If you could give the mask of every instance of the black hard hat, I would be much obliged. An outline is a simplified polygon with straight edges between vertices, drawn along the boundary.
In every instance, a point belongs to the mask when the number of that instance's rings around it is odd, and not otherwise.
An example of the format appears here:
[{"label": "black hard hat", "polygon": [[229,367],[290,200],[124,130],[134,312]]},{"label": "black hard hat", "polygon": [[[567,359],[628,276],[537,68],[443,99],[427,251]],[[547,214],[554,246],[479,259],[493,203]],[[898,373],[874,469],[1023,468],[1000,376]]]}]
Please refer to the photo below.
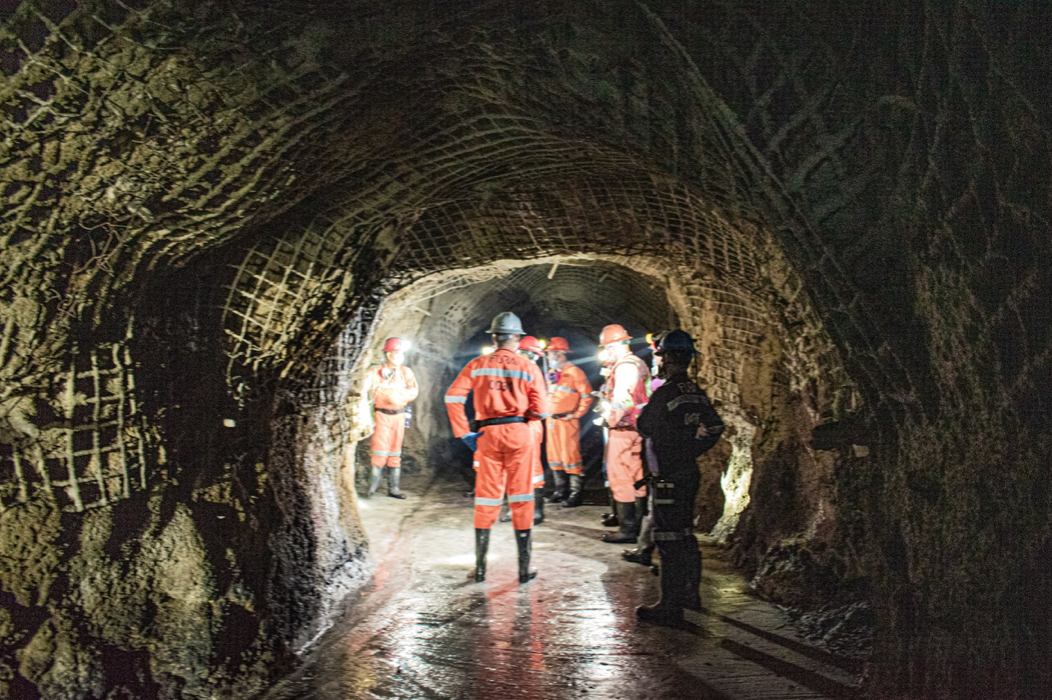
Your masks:
[{"label": "black hard hat", "polygon": [[668,333],[661,338],[657,348],[655,354],[660,355],[664,355],[669,352],[688,353],[693,356],[696,355],[693,338],[687,332],[677,329]]}]

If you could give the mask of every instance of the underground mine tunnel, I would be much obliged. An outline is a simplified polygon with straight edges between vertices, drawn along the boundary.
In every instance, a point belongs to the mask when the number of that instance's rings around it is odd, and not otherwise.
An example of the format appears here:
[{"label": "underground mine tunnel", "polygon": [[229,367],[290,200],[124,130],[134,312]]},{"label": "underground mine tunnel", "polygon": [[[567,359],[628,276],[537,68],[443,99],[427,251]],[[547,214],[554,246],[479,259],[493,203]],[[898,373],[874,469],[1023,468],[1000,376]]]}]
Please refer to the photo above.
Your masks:
[{"label": "underground mine tunnel", "polygon": [[[1033,699],[1052,697],[1052,509],[1049,388],[1052,384],[1052,54],[1046,51],[1049,3],[925,2],[869,6],[722,0],[381,1],[26,0],[0,3],[0,189],[0,246],[0,698],[599,697]],[[656,595],[658,579],[602,541],[601,435],[585,430],[590,499],[579,509],[550,508],[535,532],[536,580],[516,583],[511,528],[495,528],[490,581],[465,584],[473,546],[462,451],[454,441],[440,397],[458,370],[477,353],[490,317],[512,310],[540,336],[568,336],[586,372],[602,326],[622,322],[634,336],[678,326],[698,339],[694,374],[728,425],[727,436],[702,458],[694,531],[703,541],[703,619],[691,630],[637,623],[632,610]],[[408,337],[421,391],[405,443],[407,500],[362,497],[362,377],[388,336]]]}]

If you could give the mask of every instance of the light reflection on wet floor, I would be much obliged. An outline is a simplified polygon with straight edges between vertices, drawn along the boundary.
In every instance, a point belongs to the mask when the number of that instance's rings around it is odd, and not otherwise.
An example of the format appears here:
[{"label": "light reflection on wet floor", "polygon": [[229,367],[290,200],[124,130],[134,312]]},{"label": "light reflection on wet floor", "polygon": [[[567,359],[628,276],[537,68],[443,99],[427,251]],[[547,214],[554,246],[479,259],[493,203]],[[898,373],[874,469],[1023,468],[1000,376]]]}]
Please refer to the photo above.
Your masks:
[{"label": "light reflection on wet floor", "polygon": [[345,621],[325,634],[309,654],[302,670],[273,689],[267,700],[348,700],[358,698],[542,699],[547,698],[801,698],[853,697],[857,669],[802,647],[775,607],[748,596],[742,579],[710,556],[705,560],[702,596],[708,611],[691,630],[672,630],[635,622],[635,607],[656,600],[658,580],[643,567],[621,561],[622,546],[600,543],[599,507],[548,508],[548,521],[534,529],[534,564],[541,574],[529,584],[517,584],[516,553],[511,523],[497,523],[492,534],[486,583],[467,581],[475,558],[471,500],[463,497],[459,484],[437,484],[405,501],[376,497],[362,510],[377,570],[371,583],[355,598]]}]

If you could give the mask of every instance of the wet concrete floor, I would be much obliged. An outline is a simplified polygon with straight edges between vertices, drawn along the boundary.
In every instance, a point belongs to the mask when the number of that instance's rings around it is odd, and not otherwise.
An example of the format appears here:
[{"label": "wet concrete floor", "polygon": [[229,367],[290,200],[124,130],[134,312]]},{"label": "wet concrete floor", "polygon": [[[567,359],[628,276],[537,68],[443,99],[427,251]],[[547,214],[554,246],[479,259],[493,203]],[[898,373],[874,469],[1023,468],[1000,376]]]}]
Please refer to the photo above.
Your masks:
[{"label": "wet concrete floor", "polygon": [[546,522],[534,529],[533,565],[541,572],[532,583],[518,584],[512,524],[499,522],[493,529],[486,583],[467,581],[474,562],[473,510],[461,484],[436,482],[416,490],[404,501],[379,496],[361,501],[363,519],[370,536],[374,579],[350,601],[344,619],[321,637],[307,655],[302,669],[275,687],[266,700],[349,700],[361,698],[490,699],[655,699],[659,698],[780,699],[856,698],[859,662],[835,657],[797,638],[780,609],[750,596],[742,577],[719,559],[716,548],[704,545],[702,595],[706,611],[692,618],[688,629],[671,629],[636,622],[634,608],[658,599],[658,578],[645,568],[619,559],[624,546],[601,543],[600,505],[568,509],[548,505]]}]

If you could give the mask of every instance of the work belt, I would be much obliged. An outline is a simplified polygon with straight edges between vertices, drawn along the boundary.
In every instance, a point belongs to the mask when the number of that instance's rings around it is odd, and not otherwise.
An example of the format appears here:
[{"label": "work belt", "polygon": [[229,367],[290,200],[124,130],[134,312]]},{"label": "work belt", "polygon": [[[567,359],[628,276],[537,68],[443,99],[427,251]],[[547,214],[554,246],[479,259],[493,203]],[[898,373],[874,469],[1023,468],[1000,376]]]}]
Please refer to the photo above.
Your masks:
[{"label": "work belt", "polygon": [[395,415],[405,413],[407,410],[407,408],[396,409],[392,409],[376,408],[378,412],[389,415]]},{"label": "work belt", "polygon": [[639,432],[635,426],[625,426],[623,427],[610,427],[608,430],[621,432],[622,431]]},{"label": "work belt", "polygon": [[483,420],[477,422],[477,428],[481,429],[488,426],[515,423],[522,423],[527,421],[524,416],[508,416],[506,417],[501,417]]}]

